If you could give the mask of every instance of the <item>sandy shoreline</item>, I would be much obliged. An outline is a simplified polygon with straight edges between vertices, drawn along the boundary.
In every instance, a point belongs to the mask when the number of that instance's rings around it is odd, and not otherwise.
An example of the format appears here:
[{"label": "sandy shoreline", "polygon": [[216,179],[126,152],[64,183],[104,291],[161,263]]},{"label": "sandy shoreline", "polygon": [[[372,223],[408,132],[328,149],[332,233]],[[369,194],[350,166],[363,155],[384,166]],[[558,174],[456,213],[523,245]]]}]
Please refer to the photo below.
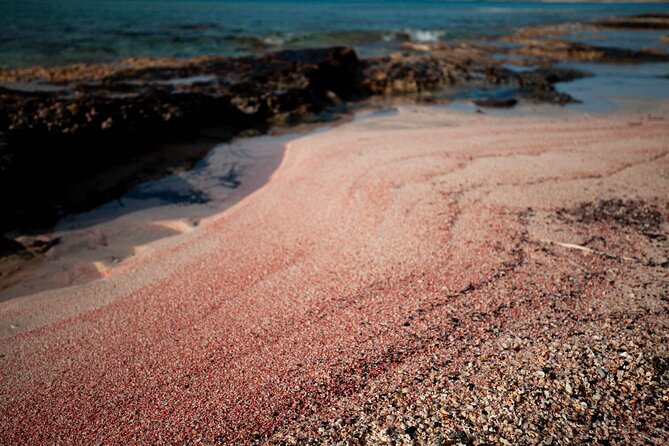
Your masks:
[{"label": "sandy shoreline", "polygon": [[667,443],[667,279],[669,108],[664,102],[652,113],[595,115],[560,113],[554,116],[508,116],[471,114],[434,108],[404,107],[399,114],[355,122],[290,142],[280,166],[268,183],[222,214],[204,220],[196,230],[157,243],[119,265],[103,280],[0,303],[1,442],[9,444],[54,443],[224,444],[253,442],[300,443],[316,438],[328,444],[343,439],[371,444],[539,443],[566,444],[578,440]]},{"label": "sandy shoreline", "polygon": [[[52,289],[80,284],[108,276],[120,262],[139,253],[157,240],[193,231],[203,219],[219,213],[240,201],[267,182],[282,160],[285,141],[294,137],[290,134],[238,139],[215,145],[206,156],[193,168],[176,172],[167,177],[145,182],[120,198],[90,211],[62,219],[56,227],[45,233],[18,237],[19,242],[27,246],[44,244],[46,248],[27,259],[20,253],[10,257],[0,258],[0,276],[3,280],[0,286],[0,301]],[[203,200],[194,200],[193,197],[204,196]]]}]

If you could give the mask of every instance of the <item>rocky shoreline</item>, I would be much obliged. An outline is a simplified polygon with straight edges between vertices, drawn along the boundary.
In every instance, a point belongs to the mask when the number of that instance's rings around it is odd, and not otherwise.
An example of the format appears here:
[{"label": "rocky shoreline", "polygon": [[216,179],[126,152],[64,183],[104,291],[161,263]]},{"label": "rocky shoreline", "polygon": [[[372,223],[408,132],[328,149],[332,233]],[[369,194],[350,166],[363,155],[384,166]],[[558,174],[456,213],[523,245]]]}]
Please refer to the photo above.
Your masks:
[{"label": "rocky shoreline", "polygon": [[[440,89],[453,86],[485,92],[473,102],[481,107],[512,107],[520,100],[564,104],[578,100],[556,90],[553,84],[580,78],[589,74],[556,66],[556,62],[585,60],[610,63],[669,62],[669,55],[655,51],[599,47],[555,38],[539,39],[530,32],[507,38],[513,46],[483,45],[405,44],[400,52],[383,57],[362,59],[349,47],[281,51],[257,57],[202,57],[186,60],[137,58],[106,65],[80,65],[0,71],[0,188],[13,191],[0,197],[0,207],[5,210],[0,232],[45,229],[65,215],[86,210],[118,197],[138,183],[194,165],[214,144],[245,132],[262,133],[272,127],[330,118],[348,110],[348,105],[375,96],[405,96],[409,101],[434,102],[448,100],[438,94]],[[166,150],[165,144],[181,143],[181,150]],[[504,87],[507,93],[497,98],[493,89]],[[530,69],[510,69],[509,64],[534,67]]]}]

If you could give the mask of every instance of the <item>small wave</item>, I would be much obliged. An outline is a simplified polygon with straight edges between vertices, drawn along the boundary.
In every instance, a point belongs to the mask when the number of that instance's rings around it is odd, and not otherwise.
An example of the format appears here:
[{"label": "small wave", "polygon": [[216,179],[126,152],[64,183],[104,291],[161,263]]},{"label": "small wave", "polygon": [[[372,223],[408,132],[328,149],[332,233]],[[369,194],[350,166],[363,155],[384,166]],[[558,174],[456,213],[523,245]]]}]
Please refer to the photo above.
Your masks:
[{"label": "small wave", "polygon": [[286,33],[271,33],[258,35],[248,34],[231,34],[225,37],[225,40],[234,42],[244,49],[258,50],[283,47],[291,48],[315,46],[342,45],[356,46],[361,45],[392,44],[400,42],[434,43],[442,40],[449,35],[446,30],[405,29],[403,30],[362,30]]},{"label": "small wave", "polygon": [[443,31],[427,30],[414,30],[410,29],[405,31],[411,38],[411,40],[415,42],[426,43],[431,43],[438,42],[447,33]]},{"label": "small wave", "polygon": [[371,31],[327,31],[325,32],[281,33],[272,33],[260,35],[238,34],[232,34],[225,37],[226,40],[235,42],[244,48],[253,49],[262,49],[282,47],[301,47],[316,46],[339,45],[356,45],[382,41],[382,33]]},{"label": "small wave", "polygon": [[408,42],[429,43],[433,43],[441,41],[447,35],[447,31],[435,30],[407,29],[400,31],[395,31],[383,34],[382,40],[386,42]]},{"label": "small wave", "polygon": [[285,45],[292,39],[293,35],[289,34],[270,33],[265,35],[246,35],[242,34],[240,35],[236,34],[228,35],[224,37],[225,40],[234,42],[246,49],[259,50],[275,47],[280,47]]},{"label": "small wave", "polygon": [[259,38],[263,43],[269,46],[281,46],[285,44],[290,41],[293,35],[290,33],[282,34],[276,33],[272,33]]}]

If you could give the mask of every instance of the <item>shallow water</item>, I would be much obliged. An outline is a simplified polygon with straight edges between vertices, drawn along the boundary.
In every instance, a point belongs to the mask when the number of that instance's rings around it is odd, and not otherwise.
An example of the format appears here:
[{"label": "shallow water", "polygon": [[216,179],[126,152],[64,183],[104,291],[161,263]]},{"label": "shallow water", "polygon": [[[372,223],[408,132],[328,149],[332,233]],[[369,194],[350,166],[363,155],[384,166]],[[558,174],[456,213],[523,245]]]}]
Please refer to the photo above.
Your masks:
[{"label": "shallow water", "polygon": [[585,63],[567,65],[572,67],[593,73],[594,76],[573,81],[555,84],[557,88],[580,100],[582,103],[569,104],[568,107],[577,110],[602,113],[617,110],[620,106],[617,100],[627,98],[652,99],[664,99],[669,98],[669,63],[653,63],[629,65]]},{"label": "shallow water", "polygon": [[[400,42],[407,40],[432,42],[495,37],[525,26],[586,21],[594,17],[665,11],[668,7],[662,4],[493,2],[398,1],[312,0],[265,0],[243,1],[221,0],[20,0],[0,0],[0,67],[5,68],[78,62],[112,61],[132,56],[181,57],[210,54],[235,55],[282,48],[316,47],[334,45],[352,45],[363,55],[384,53],[396,48]],[[611,43],[638,46],[633,32],[611,33]],[[654,39],[659,47],[664,44]],[[646,47],[649,39],[643,39]]]}]

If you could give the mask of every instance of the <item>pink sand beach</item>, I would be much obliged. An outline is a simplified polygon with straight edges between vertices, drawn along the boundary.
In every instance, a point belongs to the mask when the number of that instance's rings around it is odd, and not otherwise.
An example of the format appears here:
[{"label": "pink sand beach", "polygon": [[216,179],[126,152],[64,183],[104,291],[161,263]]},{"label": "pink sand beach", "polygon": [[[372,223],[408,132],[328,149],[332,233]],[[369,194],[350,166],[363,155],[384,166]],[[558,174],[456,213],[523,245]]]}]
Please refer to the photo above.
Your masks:
[{"label": "pink sand beach", "polygon": [[668,443],[667,423],[668,293],[669,108],[662,102],[650,111],[592,115],[574,112],[479,114],[442,108],[402,107],[397,114],[359,120],[291,141],[267,182],[230,208],[193,226],[174,218],[164,223],[178,235],[147,244],[91,282],[25,295],[0,303],[0,444],[303,444],[314,438],[325,444],[455,444],[459,442],[500,444],[566,444],[596,437],[615,443]]}]

